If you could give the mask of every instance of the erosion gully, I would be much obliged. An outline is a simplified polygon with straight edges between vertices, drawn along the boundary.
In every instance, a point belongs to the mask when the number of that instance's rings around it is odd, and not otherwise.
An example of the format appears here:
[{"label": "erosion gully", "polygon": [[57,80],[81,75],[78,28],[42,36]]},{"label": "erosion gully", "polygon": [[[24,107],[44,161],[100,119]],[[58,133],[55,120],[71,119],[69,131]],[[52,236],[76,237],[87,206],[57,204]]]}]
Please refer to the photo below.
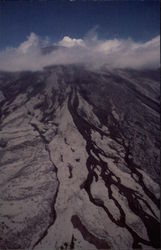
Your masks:
[{"label": "erosion gully", "polygon": [[[108,167],[108,163],[103,160],[100,155],[106,156],[105,152],[101,149],[97,147],[95,143],[92,141],[91,134],[91,130],[97,131],[101,136],[109,136],[101,130],[83,118],[78,112],[79,100],[77,93],[77,89],[73,87],[70,93],[68,101],[68,107],[74,122],[77,128],[85,140],[86,142],[86,150],[88,154],[88,158],[86,164],[88,171],[88,175],[86,180],[83,184],[81,188],[84,188],[88,195],[91,202],[95,205],[102,208],[113,223],[122,228],[126,228],[133,238],[132,248],[141,248],[140,243],[149,246],[156,248],[160,248],[160,225],[156,218],[154,213],[151,207],[143,197],[137,192],[129,188],[122,184],[120,178],[115,175]],[[128,205],[132,212],[140,218],[144,225],[147,231],[150,240],[146,240],[139,236],[126,222],[126,215],[120,204],[118,200],[116,200],[112,193],[111,186],[113,185],[118,188],[120,194],[127,199]],[[91,186],[93,179],[98,180],[98,176],[94,169],[99,166],[101,170],[100,176],[101,176],[107,189],[108,194],[110,200],[111,198],[119,210],[120,214],[120,219],[115,219],[109,210],[104,204],[103,201],[96,199],[92,196],[91,190]],[[124,159],[126,163],[129,170],[130,168],[132,179],[134,174],[138,176],[138,182],[141,186],[148,197],[159,207],[160,202],[149,189],[148,189],[143,181],[143,177],[141,173],[137,170],[137,167],[129,156],[129,149],[123,141],[122,145],[126,153]],[[139,202],[139,200],[143,202],[150,210],[154,216],[149,215],[146,211],[144,211]],[[110,135],[112,139],[116,140],[116,139],[110,128]],[[97,159],[90,153],[93,152]],[[115,179],[111,177],[114,175]]]}]

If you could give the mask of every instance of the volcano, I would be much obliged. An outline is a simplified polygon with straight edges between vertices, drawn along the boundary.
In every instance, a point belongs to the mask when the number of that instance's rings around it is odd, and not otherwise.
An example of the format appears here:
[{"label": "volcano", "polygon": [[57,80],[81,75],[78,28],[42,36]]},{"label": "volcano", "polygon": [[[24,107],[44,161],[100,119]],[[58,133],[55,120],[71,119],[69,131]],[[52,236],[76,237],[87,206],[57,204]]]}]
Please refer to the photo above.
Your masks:
[{"label": "volcano", "polygon": [[81,65],[55,65],[36,72],[0,72],[0,213],[0,249],[32,249],[36,250],[79,249],[90,250],[103,249],[126,250],[138,248],[146,249],[156,249],[160,247],[160,119],[160,74],[158,70],[109,69],[105,67],[98,70],[93,70]]}]

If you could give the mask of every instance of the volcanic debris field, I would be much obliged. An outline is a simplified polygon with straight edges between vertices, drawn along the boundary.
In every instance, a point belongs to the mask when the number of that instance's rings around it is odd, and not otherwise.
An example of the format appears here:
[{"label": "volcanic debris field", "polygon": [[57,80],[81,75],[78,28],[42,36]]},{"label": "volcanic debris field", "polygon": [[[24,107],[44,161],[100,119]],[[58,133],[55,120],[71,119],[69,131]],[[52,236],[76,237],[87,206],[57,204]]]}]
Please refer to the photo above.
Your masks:
[{"label": "volcanic debris field", "polygon": [[32,72],[0,72],[0,249],[60,250],[65,249],[87,250],[106,249],[118,250],[143,249],[155,249],[160,247],[160,160],[159,156],[160,146],[160,75],[159,70],[141,70],[119,69],[111,70],[104,68],[97,70],[88,69],[80,65],[57,66],[47,67],[42,71]]}]

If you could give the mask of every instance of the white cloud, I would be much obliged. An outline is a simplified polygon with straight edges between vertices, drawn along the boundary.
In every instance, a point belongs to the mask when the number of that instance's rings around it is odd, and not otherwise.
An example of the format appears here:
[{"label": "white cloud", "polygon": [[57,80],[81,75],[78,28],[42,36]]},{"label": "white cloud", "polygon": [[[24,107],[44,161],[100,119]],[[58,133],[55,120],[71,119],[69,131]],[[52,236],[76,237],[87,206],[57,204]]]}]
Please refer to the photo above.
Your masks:
[{"label": "white cloud", "polygon": [[61,46],[68,47],[81,46],[85,46],[84,41],[81,39],[77,39],[73,38],[73,39],[68,36],[64,36],[64,37],[58,44]]},{"label": "white cloud", "polygon": [[[160,36],[155,37],[151,40],[144,43],[139,43],[135,42],[130,39],[124,40],[115,39],[107,40],[100,40],[97,36],[96,32],[92,33],[90,32],[85,38],[81,39],[77,39],[66,36],[60,41],[55,44],[51,44],[48,38],[42,39],[32,32],[27,39],[16,48],[8,48],[0,52],[0,70],[10,71],[33,70],[40,70],[44,67],[49,65],[60,64],[71,64],[82,63],[92,67],[98,68],[106,64],[110,67],[119,68],[134,68],[134,69],[159,67],[160,61]],[[47,53],[42,53],[42,47],[46,46],[53,46],[54,49]]]},{"label": "white cloud", "polygon": [[35,33],[31,33],[27,40],[20,44],[20,45],[18,49],[19,51],[25,54],[30,50],[30,49],[35,47],[35,49],[39,48],[40,39],[39,38]]}]

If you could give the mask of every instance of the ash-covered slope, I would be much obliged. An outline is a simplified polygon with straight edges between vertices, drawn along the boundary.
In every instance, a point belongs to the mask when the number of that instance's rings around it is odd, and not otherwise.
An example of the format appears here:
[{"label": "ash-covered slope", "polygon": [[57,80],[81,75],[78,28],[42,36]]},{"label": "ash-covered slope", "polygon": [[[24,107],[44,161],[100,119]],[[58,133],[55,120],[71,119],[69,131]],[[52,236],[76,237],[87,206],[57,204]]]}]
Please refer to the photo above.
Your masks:
[{"label": "ash-covered slope", "polygon": [[151,249],[160,248],[160,200],[159,175],[160,161],[159,157],[160,139],[159,114],[159,71],[146,71],[118,70],[110,71],[103,69],[96,73],[79,66],[55,66],[46,69],[42,72],[0,73],[0,197],[0,249],[33,249],[37,250],[74,249],[84,249],[88,250],[101,249],[119,249],[123,250],[135,248]]}]

